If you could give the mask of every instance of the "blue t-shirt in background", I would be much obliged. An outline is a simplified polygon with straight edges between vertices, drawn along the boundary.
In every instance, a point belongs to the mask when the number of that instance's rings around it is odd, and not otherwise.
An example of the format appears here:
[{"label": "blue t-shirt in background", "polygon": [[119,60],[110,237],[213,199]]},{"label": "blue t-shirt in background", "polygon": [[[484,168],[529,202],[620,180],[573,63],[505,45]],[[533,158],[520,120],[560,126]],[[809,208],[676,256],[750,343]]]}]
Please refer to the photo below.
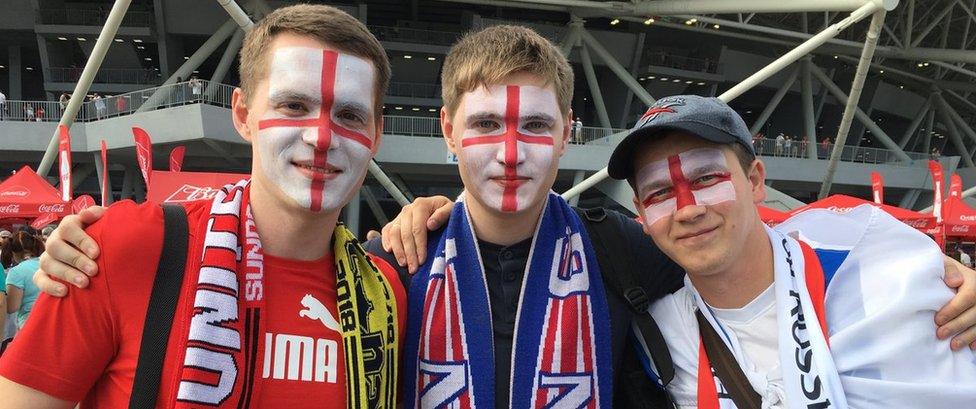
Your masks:
[{"label": "blue t-shirt in background", "polygon": [[39,289],[32,281],[33,274],[39,269],[39,258],[32,258],[23,261],[8,272],[5,282],[9,286],[13,286],[23,290],[23,295],[21,304],[17,314],[17,325],[18,329],[23,327],[32,308],[35,301],[39,295]]}]

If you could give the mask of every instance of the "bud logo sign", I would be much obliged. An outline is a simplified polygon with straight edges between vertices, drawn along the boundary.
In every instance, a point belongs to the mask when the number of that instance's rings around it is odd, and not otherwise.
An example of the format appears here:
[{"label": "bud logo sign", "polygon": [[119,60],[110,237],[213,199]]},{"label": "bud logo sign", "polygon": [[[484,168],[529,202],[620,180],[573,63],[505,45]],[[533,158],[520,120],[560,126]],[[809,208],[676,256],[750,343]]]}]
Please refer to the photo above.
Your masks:
[{"label": "bud logo sign", "polygon": [[229,184],[234,184],[243,179],[247,179],[249,175],[224,173],[186,172],[174,172],[157,170],[153,172],[147,196],[148,200],[158,203],[180,203],[213,199],[222,187]]},{"label": "bud logo sign", "polygon": [[164,202],[169,203],[188,202],[192,201],[212,199],[220,190],[220,188],[204,187],[199,187],[187,184],[184,185],[164,200]]}]

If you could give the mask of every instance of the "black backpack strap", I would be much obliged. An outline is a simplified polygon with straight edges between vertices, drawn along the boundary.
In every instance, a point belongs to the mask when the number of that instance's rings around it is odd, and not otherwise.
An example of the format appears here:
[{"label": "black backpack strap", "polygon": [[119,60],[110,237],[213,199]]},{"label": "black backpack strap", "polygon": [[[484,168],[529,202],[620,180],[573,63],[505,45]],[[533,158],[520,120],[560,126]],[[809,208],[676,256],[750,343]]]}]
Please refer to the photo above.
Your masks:
[{"label": "black backpack strap", "polygon": [[706,354],[712,366],[737,408],[742,409],[759,409],[763,399],[753,388],[730,350],[717,332],[702,314],[701,310],[697,310],[696,316],[702,343]]},{"label": "black backpack strap", "polygon": [[183,279],[186,259],[188,238],[188,228],[185,210],[179,205],[163,205],[164,223],[163,245],[148,306],[134,381],[129,404],[129,409],[155,408],[165,354]]},{"label": "black backpack strap", "polygon": [[613,272],[604,272],[603,279],[609,288],[624,299],[633,313],[636,332],[642,347],[645,347],[658,372],[661,384],[667,386],[674,377],[674,368],[672,358],[660,329],[647,310],[649,306],[649,298],[637,280],[633,256],[628,250],[630,246],[613,223],[605,222],[608,217],[604,208],[595,208],[591,209],[576,209],[581,218],[586,221],[587,230],[597,255],[600,266],[611,266]]}]

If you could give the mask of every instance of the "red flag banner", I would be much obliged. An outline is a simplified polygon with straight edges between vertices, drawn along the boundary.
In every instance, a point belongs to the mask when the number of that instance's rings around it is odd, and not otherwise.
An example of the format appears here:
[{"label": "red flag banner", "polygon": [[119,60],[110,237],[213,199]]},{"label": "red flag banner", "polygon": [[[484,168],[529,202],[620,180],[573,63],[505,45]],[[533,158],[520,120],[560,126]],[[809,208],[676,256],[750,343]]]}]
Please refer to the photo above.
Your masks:
[{"label": "red flag banner", "polygon": [[181,170],[185,154],[185,146],[180,145],[176,147],[171,151],[169,159],[169,171],[174,172],[180,172]]},{"label": "red flag banner", "polygon": [[71,204],[72,212],[73,214],[77,214],[86,208],[91,207],[95,205],[95,201],[91,196],[87,195],[83,195],[74,199]]},{"label": "red flag banner", "polygon": [[109,190],[108,175],[109,171],[107,165],[107,147],[105,141],[101,140],[100,144],[101,154],[102,171],[101,196],[101,203],[104,207],[108,205],[108,194]]},{"label": "red flag banner", "polygon": [[134,138],[138,163],[147,187],[150,185],[152,170],[152,143],[149,134],[144,130],[137,127],[133,127],[132,130]]},{"label": "red flag banner", "polygon": [[951,177],[950,182],[949,197],[962,197],[962,181],[959,175],[954,173]]},{"label": "red flag banner", "polygon": [[58,125],[59,133],[59,174],[61,199],[66,202],[70,201],[72,196],[71,179],[71,144],[69,130],[63,125]]},{"label": "red flag banner", "polygon": [[942,223],[943,186],[944,177],[943,176],[943,171],[940,163],[931,159],[929,162],[929,169],[931,174],[934,194],[933,205],[933,214],[936,218],[938,224]]},{"label": "red flag banner", "polygon": [[871,174],[872,187],[873,197],[873,201],[878,204],[883,204],[883,189],[884,181],[882,175],[876,171],[872,171]]},{"label": "red flag banner", "polygon": [[36,218],[30,225],[33,229],[39,230],[58,219],[58,215],[55,213],[45,213]]}]

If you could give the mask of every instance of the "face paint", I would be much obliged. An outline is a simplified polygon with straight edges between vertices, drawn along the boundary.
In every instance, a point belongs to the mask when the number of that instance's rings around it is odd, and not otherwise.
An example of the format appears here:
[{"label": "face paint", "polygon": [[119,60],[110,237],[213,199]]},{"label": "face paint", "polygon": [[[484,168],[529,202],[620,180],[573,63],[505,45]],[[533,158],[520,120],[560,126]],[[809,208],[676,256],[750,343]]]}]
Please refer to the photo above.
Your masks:
[{"label": "face paint", "polygon": [[723,151],[713,148],[700,148],[687,151],[646,165],[638,172],[636,181],[645,213],[644,224],[650,226],[662,219],[673,215],[677,210],[690,205],[706,206],[734,200],[736,196],[729,169]]},{"label": "face paint", "polygon": [[260,144],[262,168],[265,174],[281,191],[304,207],[316,212],[324,210],[333,211],[340,209],[358,186],[366,171],[366,166],[371,156],[372,144],[374,69],[367,60],[330,50],[298,47],[278,48],[274,53],[269,74],[268,110],[258,124],[259,131],[254,143]]},{"label": "face paint", "polygon": [[488,89],[481,87],[464,95],[461,108],[464,129],[460,143],[460,156],[465,162],[465,171],[475,186],[470,190],[489,206],[504,212],[522,211],[548,190],[541,188],[553,163],[554,136],[552,129],[561,116],[554,91],[534,86],[497,85]]}]

